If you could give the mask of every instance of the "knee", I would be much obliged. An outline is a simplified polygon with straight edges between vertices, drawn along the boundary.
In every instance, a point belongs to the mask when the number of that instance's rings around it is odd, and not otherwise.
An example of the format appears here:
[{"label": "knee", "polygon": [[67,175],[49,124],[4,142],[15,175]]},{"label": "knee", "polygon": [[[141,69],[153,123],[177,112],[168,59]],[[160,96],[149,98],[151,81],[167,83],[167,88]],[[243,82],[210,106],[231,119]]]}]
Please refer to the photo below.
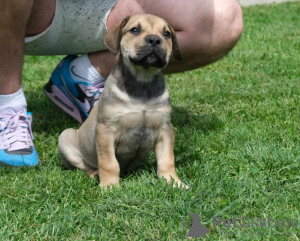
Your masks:
[{"label": "knee", "polygon": [[238,41],[242,33],[243,29],[243,23],[242,10],[239,3],[235,0],[214,0],[212,5],[210,11],[208,11],[197,20],[198,24],[198,29],[196,26],[197,35],[195,44],[196,48],[193,55],[195,62],[200,62],[200,65],[205,65],[214,62],[218,60],[227,54],[235,45]]},{"label": "knee", "polygon": [[[233,47],[239,39],[242,33],[243,29],[243,19],[242,10],[240,4],[235,0],[228,0],[224,1],[221,1],[225,4],[219,4],[218,8],[216,5],[215,13],[216,31],[217,29],[216,37],[223,39],[223,44],[230,46],[228,47]],[[221,44],[218,41],[217,42],[217,44]]]},{"label": "knee", "polygon": [[31,36],[33,36],[41,33],[47,29],[51,24],[55,14],[56,5],[56,1],[54,0],[45,1],[41,0],[34,0],[31,10],[30,15],[28,19],[27,24],[25,31],[25,35],[26,37]]}]

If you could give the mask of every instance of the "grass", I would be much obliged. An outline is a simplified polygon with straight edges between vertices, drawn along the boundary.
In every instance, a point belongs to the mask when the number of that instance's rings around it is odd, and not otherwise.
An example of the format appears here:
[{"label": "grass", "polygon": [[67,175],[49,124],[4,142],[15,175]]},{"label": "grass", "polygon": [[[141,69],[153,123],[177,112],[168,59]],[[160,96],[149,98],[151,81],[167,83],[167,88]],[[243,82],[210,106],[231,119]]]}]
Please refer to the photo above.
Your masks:
[{"label": "grass", "polygon": [[[57,139],[60,132],[69,127],[79,128],[79,124],[64,114],[43,95],[43,87],[61,57],[26,57],[23,74],[24,86],[30,111],[34,113],[34,129],[35,143],[43,165],[35,168],[0,168],[0,240],[182,240],[183,231],[180,221],[185,216],[188,224],[191,220],[191,214],[198,213],[202,224],[211,229],[203,240],[300,240],[300,150],[299,141],[300,71],[299,67],[300,59],[300,2],[274,5],[244,8],[244,33],[237,46],[222,60],[205,68],[166,77],[173,105],[173,122],[176,134],[175,152],[177,169],[180,178],[192,188],[188,191],[173,189],[156,177],[153,153],[135,175],[122,175],[121,187],[110,192],[103,191],[97,186],[99,181],[90,179],[81,171],[68,171],[63,168],[57,150]],[[212,227],[212,219],[215,215],[227,219],[246,217],[281,219],[298,219],[298,228],[236,227],[226,228],[222,225]]]}]

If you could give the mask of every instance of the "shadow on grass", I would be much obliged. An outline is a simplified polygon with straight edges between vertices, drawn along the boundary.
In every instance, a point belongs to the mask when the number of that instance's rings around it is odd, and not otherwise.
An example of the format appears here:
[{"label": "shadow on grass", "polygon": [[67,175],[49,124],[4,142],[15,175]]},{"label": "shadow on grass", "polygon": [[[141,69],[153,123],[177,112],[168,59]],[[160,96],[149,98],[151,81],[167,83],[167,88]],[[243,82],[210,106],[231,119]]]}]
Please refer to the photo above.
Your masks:
[{"label": "shadow on grass", "polygon": [[68,128],[73,128],[78,129],[80,126],[80,124],[54,104],[44,95],[43,90],[34,90],[27,93],[33,98],[28,98],[28,103],[29,111],[33,112],[33,118],[34,120],[33,125],[33,129],[35,133],[44,133],[50,137],[56,135],[64,130]]},{"label": "shadow on grass", "polygon": [[207,134],[211,131],[213,131],[223,127],[224,125],[222,121],[216,116],[215,115],[197,114],[193,113],[188,109],[181,107],[173,107],[172,118],[172,122],[173,126],[179,129],[187,128],[191,128],[195,130],[197,130],[197,132],[201,131],[202,133]]},{"label": "shadow on grass", "polygon": [[[34,115],[34,130],[37,132],[44,132],[48,134],[58,133],[57,132],[61,133],[64,129],[69,128],[73,128],[77,129],[81,126],[79,123],[52,103],[44,94],[42,90],[35,90],[28,93],[33,98],[29,98],[28,105],[30,109]],[[182,107],[178,107],[174,106],[172,114],[172,123],[175,128],[181,129],[192,128],[192,129],[205,134],[223,127],[224,125],[222,121],[215,115],[197,114],[194,113],[190,110]]]}]

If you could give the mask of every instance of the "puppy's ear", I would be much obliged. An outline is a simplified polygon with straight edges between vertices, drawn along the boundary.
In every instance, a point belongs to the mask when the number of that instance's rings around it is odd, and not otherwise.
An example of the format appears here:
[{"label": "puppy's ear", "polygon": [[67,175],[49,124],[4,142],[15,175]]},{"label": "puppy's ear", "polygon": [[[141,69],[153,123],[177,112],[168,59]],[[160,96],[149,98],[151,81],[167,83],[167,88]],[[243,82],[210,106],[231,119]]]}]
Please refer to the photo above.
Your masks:
[{"label": "puppy's ear", "polygon": [[178,60],[182,60],[182,57],[181,52],[180,52],[178,43],[175,31],[169,24],[170,31],[171,29],[172,45],[172,50],[174,58]]},{"label": "puppy's ear", "polygon": [[130,17],[126,17],[124,20],[113,27],[108,31],[103,40],[104,45],[115,55],[118,53],[122,36],[122,30],[123,28],[126,24],[129,21]]}]

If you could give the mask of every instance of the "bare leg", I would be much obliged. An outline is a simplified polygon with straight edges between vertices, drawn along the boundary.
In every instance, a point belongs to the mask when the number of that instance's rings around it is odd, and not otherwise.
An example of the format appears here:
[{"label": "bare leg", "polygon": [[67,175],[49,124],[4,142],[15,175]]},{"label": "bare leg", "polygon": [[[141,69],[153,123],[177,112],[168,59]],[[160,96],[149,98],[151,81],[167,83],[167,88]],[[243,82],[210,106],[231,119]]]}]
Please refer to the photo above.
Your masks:
[{"label": "bare leg", "polygon": [[[21,85],[22,70],[24,51],[24,37],[37,34],[45,30],[50,25],[54,15],[55,9],[55,0],[48,1],[38,0],[5,0],[1,2],[2,8],[0,16],[0,51],[1,55],[0,60],[0,94],[5,95],[14,93],[20,89]],[[27,25],[31,22],[30,26]]]},{"label": "bare leg", "polygon": [[[112,10],[108,18],[107,24],[108,30],[127,16],[135,14],[146,13],[157,15],[165,19],[173,26],[176,32],[183,58],[181,62],[172,59],[165,72],[170,73],[180,72],[197,68],[215,62],[224,56],[233,48],[240,37],[243,29],[242,14],[241,8],[239,4],[236,0],[201,0],[179,1],[168,0],[164,1],[155,0],[151,1],[141,0],[119,0]],[[89,55],[91,62],[103,77],[107,77],[109,73],[118,60],[118,56],[114,56],[110,53],[105,51],[94,53]]]},{"label": "bare leg", "polygon": [[[51,22],[54,12],[55,4],[55,0],[50,1],[38,0],[1,0],[0,28],[0,111],[1,113],[0,126],[6,126],[6,135],[0,135],[1,162],[5,165],[20,166],[33,166],[39,164],[38,156],[32,140],[31,123],[31,115],[25,113],[27,105],[23,90],[21,88],[22,69],[24,53],[24,38],[27,33],[27,25],[36,14],[44,12],[43,17],[30,28],[28,34],[36,34],[46,29]],[[52,17],[49,18],[49,14],[51,13],[50,2],[54,3]],[[17,123],[15,120],[14,128],[11,128],[12,118],[18,117]],[[3,155],[2,152],[4,151],[10,153],[10,155]],[[7,138],[7,136],[14,136],[14,140]]]}]

